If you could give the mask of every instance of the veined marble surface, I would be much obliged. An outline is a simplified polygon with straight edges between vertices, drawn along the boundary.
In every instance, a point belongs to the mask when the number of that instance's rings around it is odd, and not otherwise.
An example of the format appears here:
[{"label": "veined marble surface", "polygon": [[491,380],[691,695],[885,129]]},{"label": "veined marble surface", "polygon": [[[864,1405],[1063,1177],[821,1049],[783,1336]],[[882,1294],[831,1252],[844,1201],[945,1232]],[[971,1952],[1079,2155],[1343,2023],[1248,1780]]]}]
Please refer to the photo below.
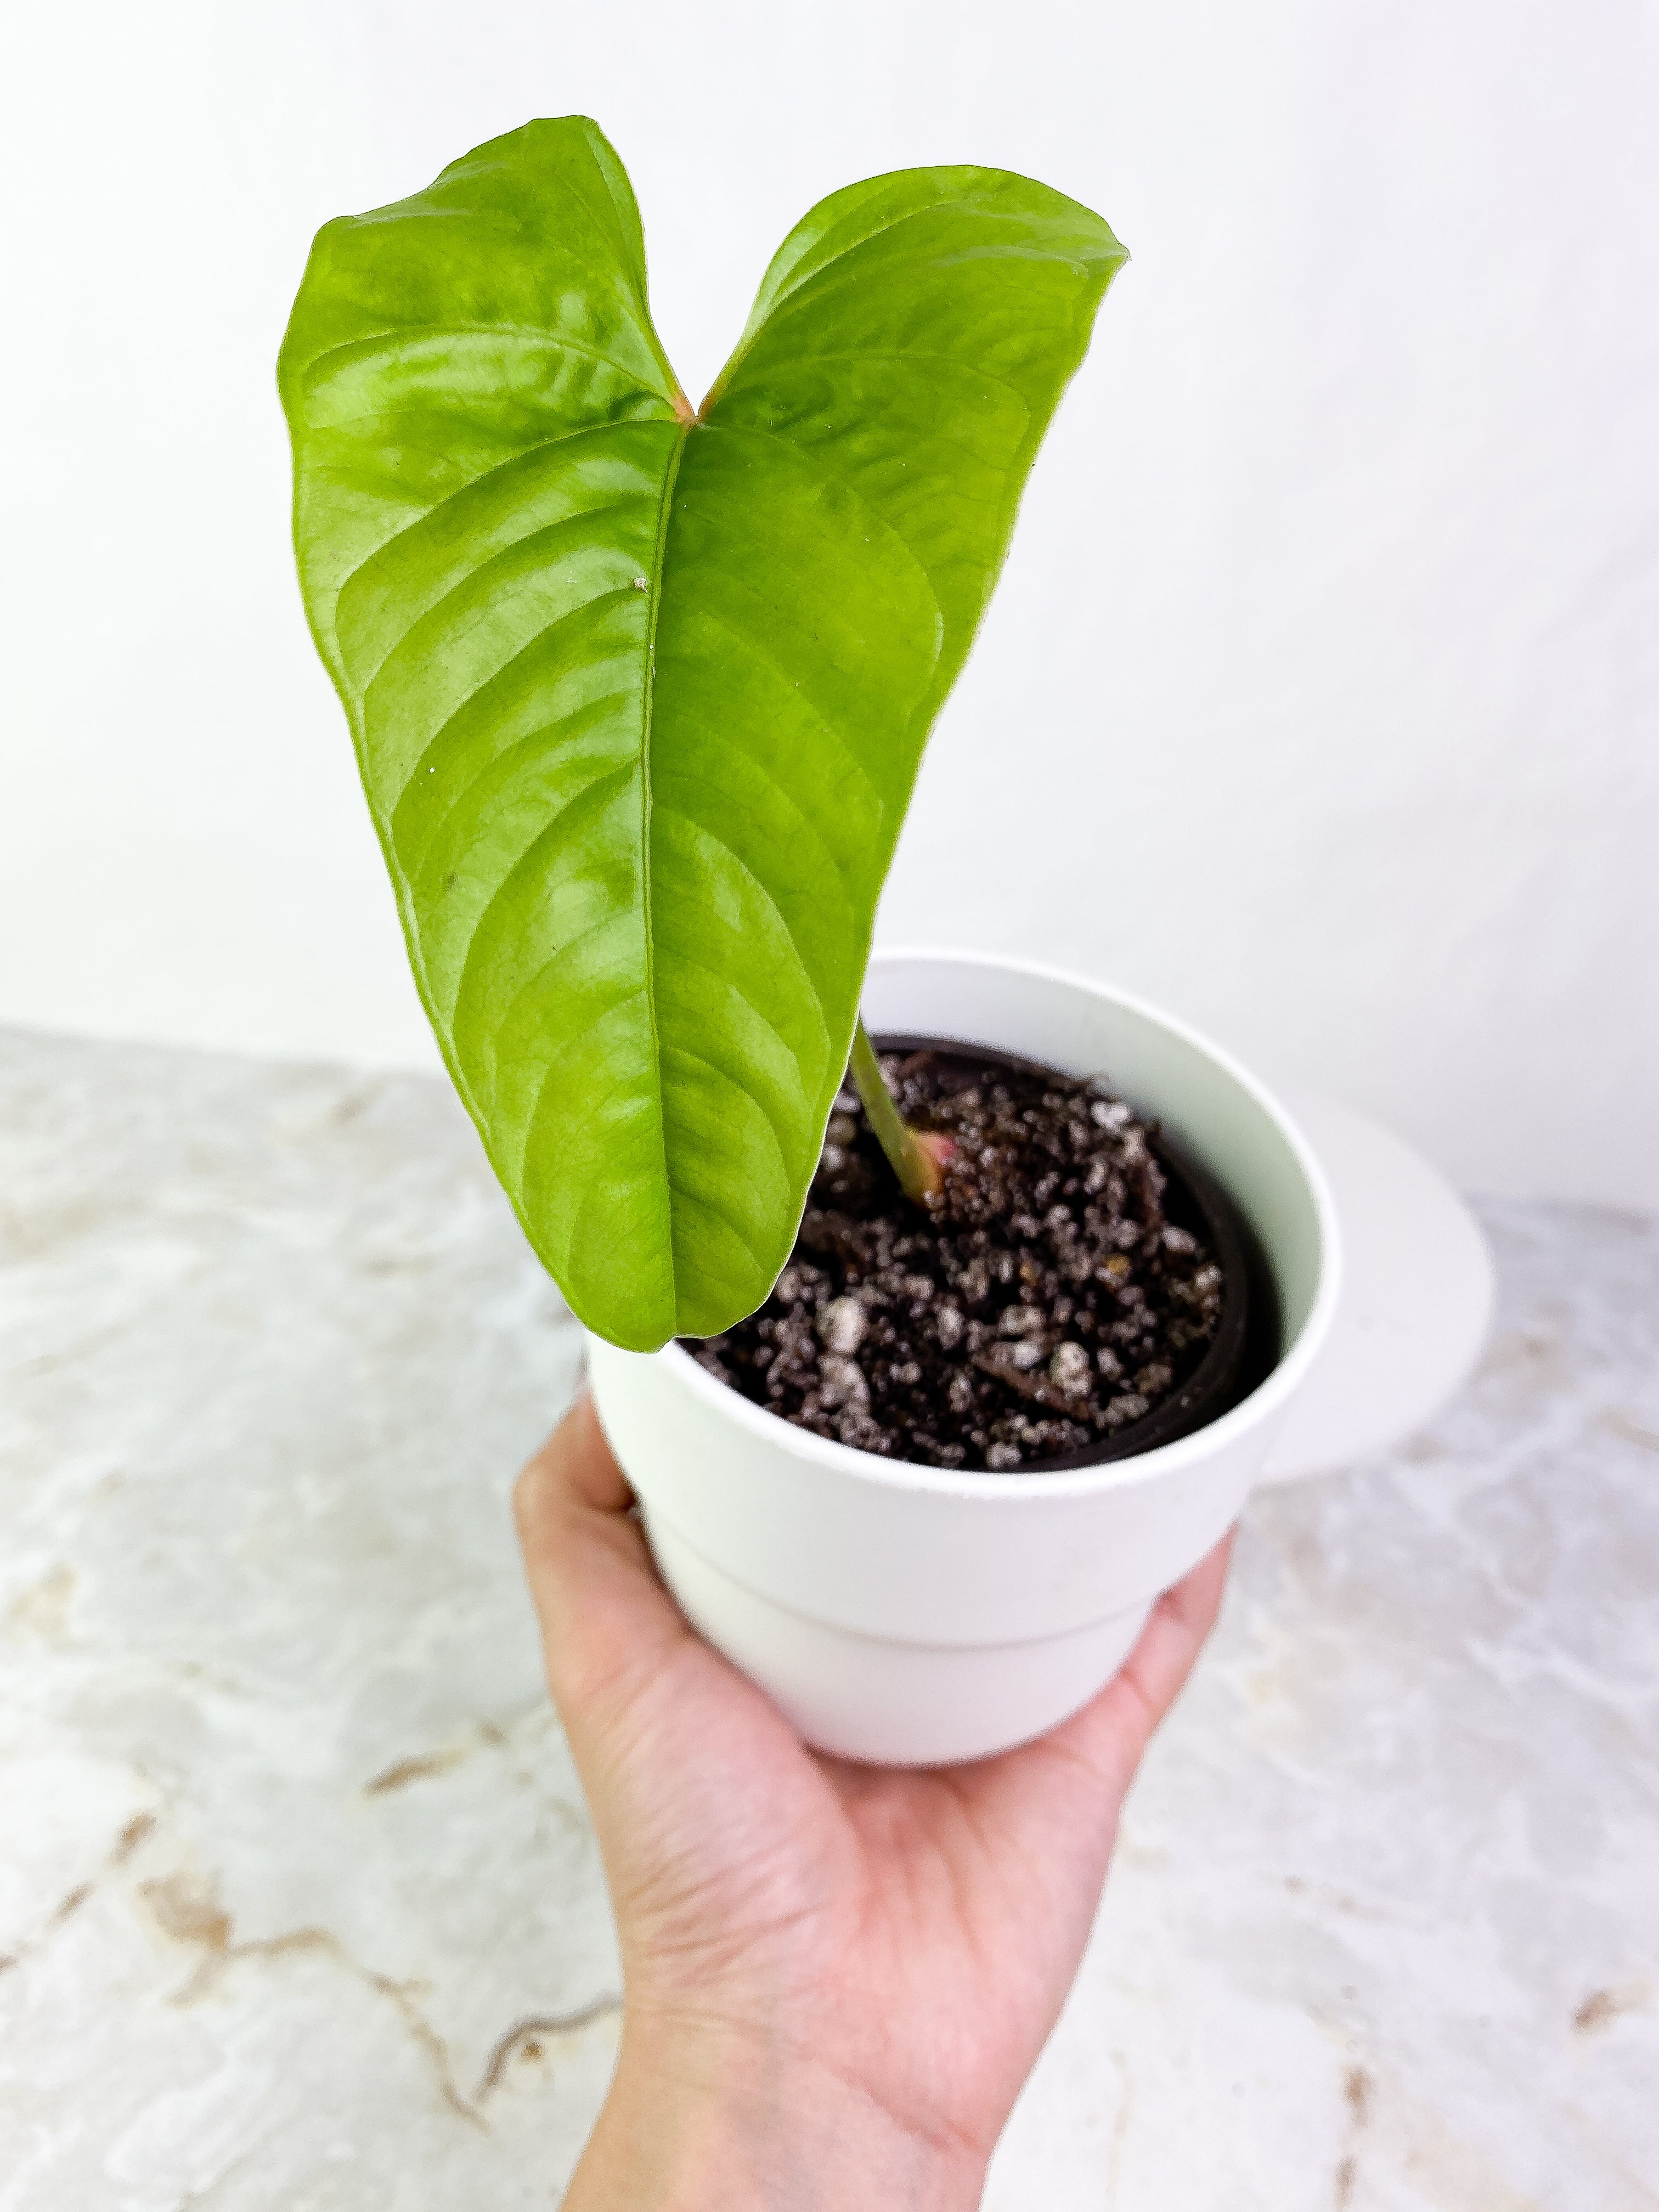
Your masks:
[{"label": "veined marble surface", "polygon": [[[541,1674],[506,1513],[511,1477],[575,1385],[574,1329],[524,1245],[459,1109],[440,1083],[9,1034],[0,1048],[0,2212],[453,2212],[556,2203],[602,2094],[615,2048],[617,1961],[595,1850]],[[1503,1285],[1499,1333],[1476,1382],[1430,1431],[1390,1458],[1252,1505],[1221,1631],[1137,1786],[1090,1958],[994,2167],[991,2212],[1635,2212],[1659,2197],[1659,1224],[1602,1211],[1488,1206]]]}]

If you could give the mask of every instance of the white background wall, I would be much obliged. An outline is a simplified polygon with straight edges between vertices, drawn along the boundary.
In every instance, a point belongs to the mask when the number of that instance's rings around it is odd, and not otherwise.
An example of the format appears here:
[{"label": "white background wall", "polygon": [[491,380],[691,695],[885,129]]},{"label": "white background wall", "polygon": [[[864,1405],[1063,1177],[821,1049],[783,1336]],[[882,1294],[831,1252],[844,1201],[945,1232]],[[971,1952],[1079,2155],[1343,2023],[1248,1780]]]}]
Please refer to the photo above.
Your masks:
[{"label": "white background wall", "polygon": [[629,164],[646,219],[659,327],[690,390],[713,378],[774,246],[813,199],[892,166],[966,159],[1024,169],[1101,209],[1134,252],[1038,468],[998,603],[935,740],[884,909],[882,935],[1018,949],[1091,969],[1156,994],[1270,1067],[1298,1067],[1391,1118],[1471,1187],[1659,1204],[1659,690],[1654,593],[1659,544],[1659,12],[1630,0],[1121,0],[562,4],[519,0],[163,0],[34,10],[8,35],[1,599],[0,1019],[382,1061],[430,1059],[337,707],[306,639],[287,551],[287,458],[271,366],[311,234],[327,216],[400,198],[477,142],[538,113],[592,112]]}]

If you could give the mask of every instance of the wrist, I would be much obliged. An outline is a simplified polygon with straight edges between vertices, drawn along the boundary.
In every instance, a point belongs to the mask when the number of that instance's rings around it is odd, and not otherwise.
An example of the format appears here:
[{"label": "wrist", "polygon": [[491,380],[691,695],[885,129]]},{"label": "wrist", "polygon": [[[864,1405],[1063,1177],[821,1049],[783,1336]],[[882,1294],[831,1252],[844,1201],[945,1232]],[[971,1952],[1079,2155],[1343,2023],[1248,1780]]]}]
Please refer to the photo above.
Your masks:
[{"label": "wrist", "polygon": [[565,2201],[566,2212],[843,2212],[848,2204],[879,2204],[884,2212],[975,2212],[982,2192],[986,2160],[966,2142],[937,2141],[892,2114],[872,2093],[811,2059],[782,2052],[753,2033],[671,2020],[626,2021],[615,2077]]}]

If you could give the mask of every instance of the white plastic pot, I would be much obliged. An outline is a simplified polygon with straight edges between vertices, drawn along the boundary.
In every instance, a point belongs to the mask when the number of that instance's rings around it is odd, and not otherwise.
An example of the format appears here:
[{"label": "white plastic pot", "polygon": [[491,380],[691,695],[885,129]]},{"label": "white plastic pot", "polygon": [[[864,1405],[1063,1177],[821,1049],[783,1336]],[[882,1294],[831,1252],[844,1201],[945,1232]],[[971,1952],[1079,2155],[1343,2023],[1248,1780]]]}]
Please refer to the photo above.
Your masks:
[{"label": "white plastic pot", "polygon": [[864,1001],[871,1029],[990,1046],[1079,1075],[1103,1075],[1222,1182],[1254,1227],[1279,1293],[1279,1363],[1259,1389],[1211,1426],[1138,1457],[1066,1474],[950,1474],[828,1443],[724,1388],[676,1345],[645,1357],[592,1338],[588,1355],[599,1418],[638,1496],[660,1573],[697,1629],[772,1696],[811,1744],[854,1758],[920,1766],[984,1756],[1051,1729],[1109,1680],[1157,1599],[1232,1525],[1252,1486],[1349,1465],[1416,1429],[1469,1373],[1490,1324],[1494,1279],[1478,1224],[1425,1160],[1363,1115],[1298,1087],[1296,1119],[1230,1055],[1142,1000],[1036,964],[964,953],[884,953],[872,963]]},{"label": "white plastic pot", "polygon": [[1340,1261],[1337,1210],[1316,1157],[1285,1109],[1235,1060],[1182,1023],[1126,994],[1036,965],[951,953],[892,953],[872,961],[863,1002],[871,1029],[988,1045],[1083,1076],[1102,1074],[1144,1115],[1156,1117],[1225,1188],[1252,1224],[1276,1283],[1281,1320],[1279,1364],[1249,1398],[1206,1428],[1146,1454],[1091,1469],[997,1474],[935,1469],[870,1455],[793,1426],[715,1381],[678,1346],[641,1356],[591,1339],[590,1372],[599,1419],[638,1497],[659,1571],[695,1626],[773,1697],[808,1742],[867,1761],[932,1764],[981,1757],[1044,1732],[1087,1700],[1120,1666],[1158,1596],[1200,1559],[1232,1522],[1265,1469],[1273,1442],[1315,1370],[1338,1310]]}]

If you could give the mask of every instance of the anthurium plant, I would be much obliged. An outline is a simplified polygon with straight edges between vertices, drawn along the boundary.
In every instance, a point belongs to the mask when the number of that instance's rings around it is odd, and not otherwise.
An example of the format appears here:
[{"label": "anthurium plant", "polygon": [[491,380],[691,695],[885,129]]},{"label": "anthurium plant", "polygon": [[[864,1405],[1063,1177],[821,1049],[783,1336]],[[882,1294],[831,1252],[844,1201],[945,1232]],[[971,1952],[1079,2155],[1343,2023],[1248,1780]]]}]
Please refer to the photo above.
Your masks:
[{"label": "anthurium plant", "polygon": [[[591,120],[535,121],[467,155],[410,199],[327,224],[315,240],[280,356],[279,387],[293,437],[299,573],[314,639],[345,706],[421,993],[454,1080],[532,1244],[584,1323],[629,1349],[723,1330],[761,1304],[789,1255],[834,1098],[848,1072],[876,906],[930,728],[964,659],[1006,554],[1022,487],[1123,251],[1099,216],[1037,182],[983,167],[908,170],[848,186],[812,209],[777,252],[732,356],[700,407],[683,392],[650,319],[641,218],[622,162]],[[861,1036],[860,1082],[881,1077]]]}]

